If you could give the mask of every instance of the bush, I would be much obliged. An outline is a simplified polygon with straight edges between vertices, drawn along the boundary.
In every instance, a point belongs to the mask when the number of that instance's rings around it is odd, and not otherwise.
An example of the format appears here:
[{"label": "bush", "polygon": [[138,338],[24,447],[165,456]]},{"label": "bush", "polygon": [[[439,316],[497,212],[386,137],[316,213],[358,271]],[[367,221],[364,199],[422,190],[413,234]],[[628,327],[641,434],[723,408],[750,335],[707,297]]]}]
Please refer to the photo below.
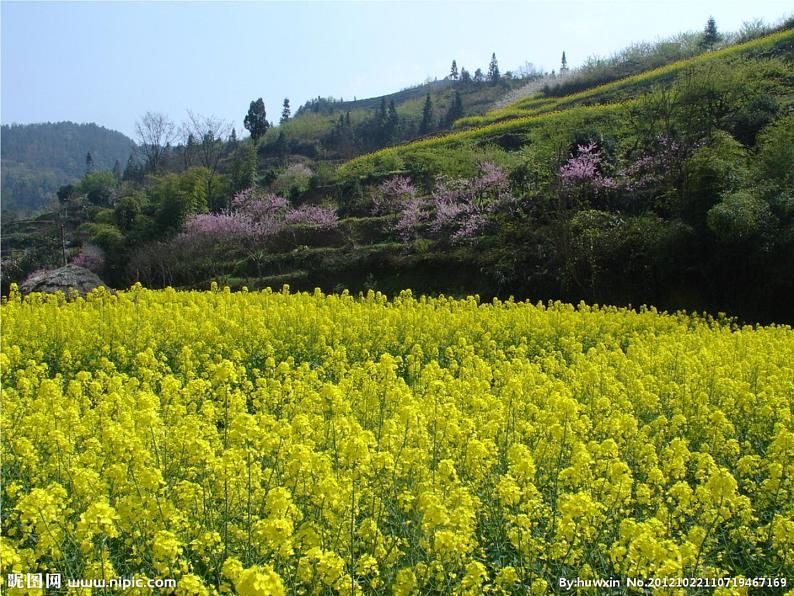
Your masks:
[{"label": "bush", "polygon": [[707,217],[708,227],[721,242],[736,244],[746,243],[770,236],[774,225],[774,217],[768,204],[748,190],[742,190],[725,195],[720,202],[709,210]]}]

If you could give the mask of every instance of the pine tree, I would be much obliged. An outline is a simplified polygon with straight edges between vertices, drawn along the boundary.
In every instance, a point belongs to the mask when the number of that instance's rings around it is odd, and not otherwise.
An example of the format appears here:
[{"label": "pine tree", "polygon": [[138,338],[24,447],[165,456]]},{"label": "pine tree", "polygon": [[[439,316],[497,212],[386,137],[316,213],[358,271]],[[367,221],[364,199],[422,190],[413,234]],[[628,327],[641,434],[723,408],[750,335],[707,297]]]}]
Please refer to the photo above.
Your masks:
[{"label": "pine tree", "polygon": [[567,60],[565,51],[563,51],[562,54],[560,72],[561,75],[564,75],[568,70]]},{"label": "pine tree", "polygon": [[476,68],[473,79],[475,83],[481,83],[484,79],[483,73],[482,72],[480,68]]},{"label": "pine tree", "polygon": [[90,152],[89,151],[86,155],[85,161],[86,165],[86,174],[87,174],[93,171],[94,167],[94,163],[93,158]]},{"label": "pine tree", "polygon": [[116,179],[120,181],[121,180],[122,172],[119,160],[117,159],[116,159],[113,167],[112,172]]},{"label": "pine tree", "polygon": [[261,97],[259,99],[250,103],[249,110],[244,120],[244,126],[249,132],[255,144],[266,132],[270,125],[266,118],[265,106]]},{"label": "pine tree", "polygon": [[432,121],[433,111],[431,98],[428,92],[424,105],[423,110],[422,120],[419,129],[419,135],[427,134],[432,128]]},{"label": "pine tree", "polygon": [[453,59],[450,72],[450,79],[454,80],[458,80],[459,76],[458,69],[456,62],[457,61]]},{"label": "pine tree", "polygon": [[490,62],[487,78],[490,83],[495,84],[500,80],[500,72],[498,67],[498,63],[494,52]]},{"label": "pine tree", "polygon": [[456,120],[464,116],[462,99],[459,91],[456,90],[453,101],[448,110],[443,123],[446,126],[451,126],[454,122]]},{"label": "pine tree", "polygon": [[282,124],[290,119],[291,115],[290,103],[288,98],[284,98],[283,105],[281,117],[280,124]]},{"label": "pine tree", "polygon": [[385,97],[382,96],[380,106],[377,117],[378,120],[381,124],[385,122],[387,118],[386,103]]},{"label": "pine tree", "polygon": [[192,160],[196,150],[196,143],[194,135],[191,133],[189,133],[183,153],[183,169],[186,170],[192,165]]},{"label": "pine tree", "polygon": [[715,19],[710,16],[705,27],[703,35],[699,44],[699,47],[704,50],[712,50],[718,42],[719,43],[722,39],[722,35],[718,32]]},{"label": "pine tree", "polygon": [[460,81],[466,83],[470,82],[471,80],[471,76],[468,70],[462,67],[461,66],[460,77]]},{"label": "pine tree", "polygon": [[388,126],[387,124],[388,131],[387,135],[389,139],[393,138],[397,131],[399,123],[399,118],[394,101],[395,100],[391,100],[389,104],[388,113]]}]

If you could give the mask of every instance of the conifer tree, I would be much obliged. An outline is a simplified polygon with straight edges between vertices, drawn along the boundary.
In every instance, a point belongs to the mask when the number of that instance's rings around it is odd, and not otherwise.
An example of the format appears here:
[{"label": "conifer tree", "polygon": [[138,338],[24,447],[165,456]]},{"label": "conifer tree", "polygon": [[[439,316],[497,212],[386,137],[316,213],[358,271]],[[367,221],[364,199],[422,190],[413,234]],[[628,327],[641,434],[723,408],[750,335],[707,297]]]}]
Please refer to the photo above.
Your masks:
[{"label": "conifer tree", "polygon": [[86,166],[86,174],[90,173],[93,169],[94,165],[93,158],[90,152],[89,151],[86,155],[86,160],[85,158]]},{"label": "conifer tree", "polygon": [[433,114],[432,103],[431,98],[428,92],[424,105],[423,110],[422,120],[419,129],[419,134],[426,134],[431,131],[432,125],[432,118]]},{"label": "conifer tree", "polygon": [[466,83],[470,82],[471,80],[471,75],[468,70],[463,67],[461,67],[460,76],[460,81]]},{"label": "conifer tree", "polygon": [[388,139],[393,138],[398,128],[399,122],[399,118],[394,101],[395,100],[391,100],[389,104],[388,112],[387,135]]},{"label": "conifer tree", "polygon": [[500,72],[498,67],[498,63],[495,54],[493,52],[489,67],[487,78],[490,83],[495,84],[500,80]]},{"label": "conifer tree", "polygon": [[285,98],[283,104],[282,112],[281,117],[280,124],[282,124],[290,119],[291,115],[290,103],[288,98]]},{"label": "conifer tree", "polygon": [[380,107],[378,111],[377,119],[381,124],[385,122],[387,117],[386,104],[385,97],[382,97],[381,100]]},{"label": "conifer tree", "polygon": [[445,126],[451,126],[454,122],[456,120],[460,118],[464,115],[463,108],[462,99],[459,91],[456,90],[453,101],[448,110],[443,122]]},{"label": "conifer tree", "polygon": [[483,82],[484,78],[482,71],[479,67],[475,71],[474,76],[473,78],[474,82],[479,83]]},{"label": "conifer tree", "polygon": [[454,80],[458,80],[459,76],[458,69],[456,62],[457,61],[453,59],[450,72],[450,79]]},{"label": "conifer tree", "polygon": [[699,44],[699,47],[704,50],[712,50],[718,42],[719,43],[722,39],[722,35],[718,32],[715,19],[710,16],[705,27],[703,35]]},{"label": "conifer tree", "polygon": [[565,51],[563,51],[562,54],[560,72],[561,75],[565,74],[568,70],[567,60]]},{"label": "conifer tree", "polygon": [[266,132],[270,125],[266,118],[265,106],[261,97],[259,99],[250,103],[249,110],[244,120],[244,126],[249,132],[255,144]]}]

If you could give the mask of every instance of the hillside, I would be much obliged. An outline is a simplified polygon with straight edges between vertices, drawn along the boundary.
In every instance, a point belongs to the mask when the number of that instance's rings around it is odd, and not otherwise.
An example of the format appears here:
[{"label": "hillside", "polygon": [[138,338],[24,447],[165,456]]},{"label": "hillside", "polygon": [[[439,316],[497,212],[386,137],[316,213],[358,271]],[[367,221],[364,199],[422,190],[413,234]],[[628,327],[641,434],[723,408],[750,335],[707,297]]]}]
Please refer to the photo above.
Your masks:
[{"label": "hillside", "polygon": [[122,170],[134,148],[133,141],[121,133],[93,124],[78,124],[70,122],[49,123],[2,126],[2,209],[33,211],[52,206],[55,200],[55,193],[61,185],[80,179],[86,173],[86,156],[90,152],[95,170],[112,170],[117,163]]},{"label": "hillside", "polygon": [[[379,151],[350,161],[344,165],[342,171],[361,174],[400,168],[403,160],[420,160],[425,150],[431,149],[436,152],[454,151],[461,146],[473,143],[481,147],[493,142],[498,145],[525,144],[532,139],[523,139],[533,128],[556,125],[571,118],[588,122],[619,113],[638,105],[637,98],[650,99],[649,91],[670,88],[673,82],[696,70],[719,69],[734,59],[755,57],[761,60],[773,56],[784,56],[791,61],[794,30],[788,29],[761,38],[676,62],[629,77],[559,97],[539,92],[481,116],[465,117],[456,121],[454,126],[463,130]],[[788,103],[793,99],[784,92],[784,102]],[[761,72],[759,78],[765,78]]]},{"label": "hillside", "polygon": [[[298,109],[292,118],[268,130],[259,151],[263,156],[284,158],[290,155],[327,160],[341,160],[385,146],[410,140],[440,131],[451,129],[454,120],[467,116],[483,115],[494,102],[499,100],[512,90],[526,83],[524,79],[502,78],[496,85],[486,81],[467,81],[444,78],[386,95],[352,101],[345,101],[319,97],[309,101]],[[398,124],[386,128],[377,119],[388,119],[388,110],[393,103]],[[431,104],[429,125],[422,129],[424,106],[429,95]],[[456,92],[461,104],[455,109]]]},{"label": "hillside", "polygon": [[[302,290],[377,289],[392,295],[409,286],[418,292],[524,298],[725,312],[748,321],[794,321],[794,306],[778,297],[794,293],[794,111],[794,30],[787,29],[621,78],[563,95],[544,90],[501,109],[457,119],[457,130],[437,126],[428,138],[399,143],[416,135],[426,93],[440,110],[456,94],[478,110],[521,82],[471,83],[444,81],[391,97],[359,102],[312,101],[281,126],[270,129],[256,147],[250,140],[214,144],[203,149],[218,151],[216,164],[201,161],[181,147],[172,148],[158,171],[142,170],[123,181],[88,177],[78,184],[63,216],[4,225],[5,285],[36,267],[62,261],[59,223],[64,220],[67,259],[92,263],[106,281],[120,288],[140,280],[147,287],[207,288],[213,280],[237,288],[291,287]],[[368,146],[376,149],[341,163],[348,152],[355,155]]]}]

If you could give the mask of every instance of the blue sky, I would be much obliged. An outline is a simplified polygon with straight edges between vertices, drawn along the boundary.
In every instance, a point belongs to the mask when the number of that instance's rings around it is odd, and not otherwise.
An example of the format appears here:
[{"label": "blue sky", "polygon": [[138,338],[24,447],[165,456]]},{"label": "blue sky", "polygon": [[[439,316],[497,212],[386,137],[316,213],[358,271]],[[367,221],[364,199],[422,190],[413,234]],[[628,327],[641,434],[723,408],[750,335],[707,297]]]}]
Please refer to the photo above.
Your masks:
[{"label": "blue sky", "polygon": [[227,119],[242,133],[242,120],[251,100],[263,96],[269,118],[277,121],[283,99],[288,96],[294,109],[310,98],[320,95],[353,99],[385,94],[447,73],[452,59],[473,72],[478,66],[485,71],[492,52],[496,53],[502,71],[514,69],[528,61],[549,70],[557,67],[563,49],[573,67],[592,54],[607,55],[635,41],[652,40],[682,31],[701,29],[711,14],[721,30],[733,30],[755,17],[773,21],[791,12],[790,0],[618,1],[426,2],[1,2],[2,23],[2,68],[0,118],[4,124],[67,120],[96,123],[132,135],[136,119],[147,110],[164,112],[177,122],[185,120],[186,110]]}]

